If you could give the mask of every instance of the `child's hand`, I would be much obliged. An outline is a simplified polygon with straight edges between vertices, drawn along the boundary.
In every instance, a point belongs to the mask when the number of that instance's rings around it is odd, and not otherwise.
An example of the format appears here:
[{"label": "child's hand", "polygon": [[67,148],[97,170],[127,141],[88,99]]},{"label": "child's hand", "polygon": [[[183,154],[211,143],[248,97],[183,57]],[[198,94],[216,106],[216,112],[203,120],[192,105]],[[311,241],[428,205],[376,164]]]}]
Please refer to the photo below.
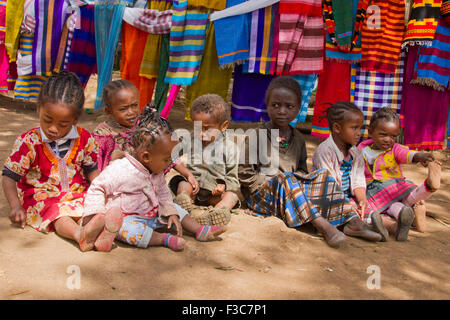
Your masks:
[{"label": "child's hand", "polygon": [[195,178],[193,174],[189,174],[187,178],[188,182],[190,183],[193,188],[193,195],[196,195],[199,191],[199,184],[197,180]]},{"label": "child's hand", "polygon": [[168,220],[168,225],[166,226],[170,229],[174,223],[177,232],[177,236],[181,237],[182,235],[182,226],[178,216],[176,215],[171,215]]},{"label": "child's hand", "polygon": [[225,184],[218,184],[212,192],[212,195],[215,196],[220,195],[224,193],[226,187]]},{"label": "child's hand", "polygon": [[26,219],[26,215],[25,211],[21,205],[19,205],[11,210],[10,216],[10,220],[14,223],[15,223],[19,224],[23,229],[25,226]]},{"label": "child's hand", "polygon": [[419,162],[425,167],[427,167],[429,162],[435,161],[434,160],[434,156],[430,153],[420,152],[415,155],[414,158],[416,158],[417,162]]},{"label": "child's hand", "polygon": [[367,200],[361,200],[358,204],[358,209],[357,207],[358,214],[361,216],[359,217],[364,217],[365,208],[367,207]]}]

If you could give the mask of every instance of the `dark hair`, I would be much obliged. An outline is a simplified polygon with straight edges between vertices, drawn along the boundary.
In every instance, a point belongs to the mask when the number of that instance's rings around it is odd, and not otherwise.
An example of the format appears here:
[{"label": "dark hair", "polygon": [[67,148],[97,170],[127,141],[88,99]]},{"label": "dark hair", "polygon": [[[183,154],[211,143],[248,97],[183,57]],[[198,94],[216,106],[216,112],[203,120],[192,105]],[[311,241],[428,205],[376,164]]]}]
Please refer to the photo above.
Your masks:
[{"label": "dark hair", "polygon": [[81,114],[85,101],[84,90],[78,77],[76,74],[68,71],[61,71],[61,72],[53,75],[45,82],[40,91],[37,101],[38,108],[48,102],[53,103],[61,102],[72,106],[75,112],[75,116],[78,118]]},{"label": "dark hair", "polygon": [[228,120],[228,115],[227,104],[222,97],[216,94],[204,94],[194,100],[191,106],[191,114],[198,113],[202,112],[213,116],[215,120],[218,124],[221,124]]},{"label": "dark hair", "polygon": [[383,107],[376,111],[372,116],[370,120],[369,129],[374,129],[378,123],[382,120],[387,121],[387,122],[392,121],[399,122],[400,120],[399,115],[395,112],[389,107]]},{"label": "dark hair", "polygon": [[113,95],[117,92],[122,89],[128,88],[132,88],[138,92],[138,91],[135,85],[131,82],[127,80],[119,79],[121,80],[115,80],[110,82],[104,87],[102,97],[104,103],[106,107],[110,107],[112,103],[111,99]]},{"label": "dark hair", "polygon": [[131,135],[131,143],[134,148],[142,147],[148,150],[155,142],[157,137],[163,134],[171,134],[173,130],[169,122],[165,119],[161,117],[154,104],[150,103],[151,104],[146,105],[144,111],[141,115]]},{"label": "dark hair", "polygon": [[299,84],[296,80],[289,76],[281,76],[274,78],[270,83],[266,91],[265,96],[265,102],[267,106],[268,102],[272,90],[279,88],[285,88],[291,90],[296,96],[300,105],[302,101],[302,93],[301,88]]},{"label": "dark hair", "polygon": [[363,115],[362,111],[357,107],[354,103],[346,101],[339,101],[334,104],[328,103],[325,104],[331,105],[325,112],[325,117],[327,118],[329,125],[330,130],[332,126],[335,123],[340,123],[345,120],[345,114],[348,112],[352,112],[357,113]]}]

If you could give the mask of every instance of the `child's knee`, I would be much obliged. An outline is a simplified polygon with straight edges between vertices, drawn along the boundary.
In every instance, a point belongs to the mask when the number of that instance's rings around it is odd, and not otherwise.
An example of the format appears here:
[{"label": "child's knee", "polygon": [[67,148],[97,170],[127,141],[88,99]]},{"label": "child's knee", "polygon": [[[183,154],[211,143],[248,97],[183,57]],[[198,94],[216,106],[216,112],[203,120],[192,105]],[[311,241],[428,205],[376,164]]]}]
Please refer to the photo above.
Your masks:
[{"label": "child's knee", "polygon": [[123,221],[122,226],[116,238],[121,241],[129,244],[135,246],[142,248],[147,248],[151,238],[153,231],[153,229],[147,226],[144,222],[134,219],[134,217],[126,217]]}]

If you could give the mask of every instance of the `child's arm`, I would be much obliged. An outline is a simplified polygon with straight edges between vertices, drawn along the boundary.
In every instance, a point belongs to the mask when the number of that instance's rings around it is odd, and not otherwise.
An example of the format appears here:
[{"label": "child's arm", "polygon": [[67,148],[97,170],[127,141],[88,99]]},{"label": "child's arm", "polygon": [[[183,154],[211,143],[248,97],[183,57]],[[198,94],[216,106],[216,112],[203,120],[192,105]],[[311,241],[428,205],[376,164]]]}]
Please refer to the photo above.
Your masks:
[{"label": "child's arm", "polygon": [[3,176],[2,183],[3,189],[6,197],[11,209],[10,216],[11,222],[19,224],[23,229],[25,226],[26,218],[26,214],[20,202],[17,192],[17,185],[16,187],[17,182],[11,178],[7,176]]},{"label": "child's arm", "polygon": [[358,206],[357,210],[358,210],[361,217],[364,216],[365,208],[367,207],[367,203],[366,188],[361,187],[359,188],[354,189],[354,193],[356,200],[356,202]]},{"label": "child's arm", "polygon": [[427,163],[434,161],[434,156],[430,153],[422,152],[418,152],[414,154],[412,161],[413,163],[417,163],[419,162],[425,167],[429,164]]},{"label": "child's arm", "polygon": [[96,169],[92,171],[87,174],[88,179],[91,184],[95,178],[100,174],[100,171],[97,169]]},{"label": "child's arm", "polygon": [[174,169],[186,178],[188,182],[192,185],[193,189],[193,193],[194,195],[198,193],[199,189],[199,184],[190,170],[181,162],[180,162],[174,166]]}]

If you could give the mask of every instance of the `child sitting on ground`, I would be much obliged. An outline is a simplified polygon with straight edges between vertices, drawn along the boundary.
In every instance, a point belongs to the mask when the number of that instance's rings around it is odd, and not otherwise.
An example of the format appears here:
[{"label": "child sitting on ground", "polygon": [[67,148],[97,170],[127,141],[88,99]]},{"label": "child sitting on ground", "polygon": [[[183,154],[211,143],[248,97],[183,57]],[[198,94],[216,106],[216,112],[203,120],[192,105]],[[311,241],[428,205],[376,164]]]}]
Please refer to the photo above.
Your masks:
[{"label": "child sitting on ground", "polygon": [[[178,175],[173,177],[169,183],[170,188],[176,195],[174,201],[190,212],[200,224],[222,225],[227,224],[231,218],[231,210],[239,205],[238,191],[240,187],[238,177],[238,154],[236,144],[225,134],[229,124],[227,106],[223,98],[215,94],[205,94],[194,100],[191,107],[191,117],[194,122],[194,133],[188,141],[183,141],[187,146],[189,153],[187,161],[187,167],[198,181],[200,187],[196,191],[184,177]],[[201,125],[201,132],[196,132],[196,124]],[[203,206],[215,206],[202,208],[196,207],[195,204]]]},{"label": "child sitting on ground", "polygon": [[[110,162],[123,157],[125,152],[131,153],[134,149],[129,142],[129,137],[140,115],[139,102],[139,94],[137,89],[131,81],[123,80],[115,80],[108,83],[103,90],[103,99],[105,106],[105,112],[109,117],[94,129],[93,134],[99,145],[99,162],[98,160],[99,171],[102,171]],[[186,178],[186,179],[192,186],[194,190],[198,190],[198,182],[189,170],[177,158],[165,171],[166,173],[173,167]]]},{"label": "child sitting on ground", "polygon": [[[300,87],[297,81],[290,77],[280,76],[271,81],[266,92],[265,102],[267,107],[267,111],[271,121],[262,125],[256,134],[257,142],[246,141],[245,163],[239,165],[239,177],[243,193],[249,208],[258,214],[265,216],[276,216],[284,221],[288,227],[295,228],[305,224],[310,223],[322,233],[328,245],[338,248],[345,239],[345,235],[356,236],[378,242],[381,238],[379,234],[371,231],[367,225],[359,219],[350,203],[327,170],[321,169],[308,174],[306,159],[307,159],[305,140],[299,130],[290,126],[290,122],[297,116],[300,108],[302,95]],[[249,162],[252,154],[259,154],[256,163]],[[267,155],[257,151],[260,149],[267,150]],[[344,225],[343,232],[336,228]]]},{"label": "child sitting on ground", "polygon": [[97,145],[94,139],[88,131],[76,125],[83,109],[84,101],[84,91],[77,76],[71,72],[63,71],[58,74],[51,76],[41,89],[37,102],[40,127],[32,129],[23,134],[16,140],[11,154],[6,160],[3,171],[3,188],[11,209],[10,218],[13,223],[19,224],[22,228],[27,224],[39,231],[47,233],[54,230],[62,237],[76,241],[83,252],[93,248],[92,237],[102,230],[104,225],[104,218],[100,216],[90,220],[86,219],[82,227],[79,222],[84,210],[83,204],[85,193],[90,182],[98,175],[97,164]]},{"label": "child sitting on ground", "polygon": [[[425,212],[419,203],[429,198],[440,186],[440,178],[441,166],[439,162],[435,161],[432,154],[423,152],[410,151],[408,147],[396,143],[400,130],[399,116],[389,108],[381,108],[372,115],[368,131],[370,139],[360,143],[358,147],[362,151],[365,162],[365,177],[368,185],[367,189],[368,207],[375,213],[385,213],[397,221],[396,240],[405,241],[415,216],[415,227],[422,233],[425,229]],[[428,166],[428,178],[418,187],[412,182],[404,178],[400,165],[419,162],[424,166]],[[383,241],[388,241],[388,231],[384,225],[389,226],[389,220],[385,218],[382,222],[380,219],[373,221],[373,225],[383,236]],[[415,205],[415,210],[411,207]]]},{"label": "child sitting on ground", "polygon": [[[156,109],[146,108],[131,136],[132,153],[125,153],[125,157],[111,162],[93,182],[88,191],[85,202],[85,217],[101,215],[105,215],[105,227],[95,240],[95,248],[100,251],[110,251],[115,238],[132,245],[142,248],[150,246],[166,246],[175,251],[183,250],[185,242],[181,237],[183,229],[195,234],[195,238],[200,241],[208,241],[216,239],[218,235],[226,231],[224,226],[201,226],[183,210],[178,210],[174,204],[163,173],[171,162],[172,150],[178,142],[171,140],[172,129],[169,123],[159,115]],[[169,229],[174,225],[176,229],[176,236],[169,233],[161,233],[154,230],[165,226]]]}]

